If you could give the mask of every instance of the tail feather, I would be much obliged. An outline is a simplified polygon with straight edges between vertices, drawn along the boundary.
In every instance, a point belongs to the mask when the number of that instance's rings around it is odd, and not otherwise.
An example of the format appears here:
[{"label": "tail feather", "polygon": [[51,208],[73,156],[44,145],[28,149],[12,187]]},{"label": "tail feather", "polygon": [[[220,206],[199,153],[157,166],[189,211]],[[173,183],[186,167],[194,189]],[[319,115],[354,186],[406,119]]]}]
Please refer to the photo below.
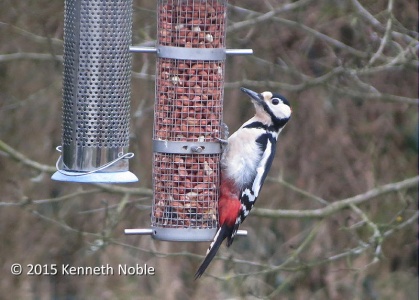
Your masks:
[{"label": "tail feather", "polygon": [[231,228],[224,224],[218,230],[212,242],[209,247],[205,258],[204,261],[203,261],[195,274],[195,280],[201,277],[215,256],[223,241],[228,237],[231,232]]},{"label": "tail feather", "polygon": [[233,242],[234,238],[235,237],[239,227],[240,223],[236,222],[236,223],[231,231],[231,232],[227,237],[227,247],[230,247]]}]

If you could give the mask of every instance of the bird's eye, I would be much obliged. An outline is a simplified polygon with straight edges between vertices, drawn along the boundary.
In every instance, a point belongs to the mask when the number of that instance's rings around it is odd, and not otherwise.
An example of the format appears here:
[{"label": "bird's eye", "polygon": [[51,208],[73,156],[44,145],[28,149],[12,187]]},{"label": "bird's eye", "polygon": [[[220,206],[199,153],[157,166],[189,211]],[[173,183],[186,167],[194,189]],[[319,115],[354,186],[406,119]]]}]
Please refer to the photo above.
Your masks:
[{"label": "bird's eye", "polygon": [[280,103],[280,100],[277,98],[273,98],[271,101],[273,105],[276,105]]}]

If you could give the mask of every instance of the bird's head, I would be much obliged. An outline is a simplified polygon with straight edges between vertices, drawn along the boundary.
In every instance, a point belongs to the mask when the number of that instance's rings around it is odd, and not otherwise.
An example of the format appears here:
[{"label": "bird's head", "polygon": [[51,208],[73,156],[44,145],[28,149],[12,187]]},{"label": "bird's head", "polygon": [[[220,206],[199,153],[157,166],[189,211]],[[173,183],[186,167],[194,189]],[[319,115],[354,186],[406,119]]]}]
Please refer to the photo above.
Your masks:
[{"label": "bird's head", "polygon": [[244,88],[240,88],[243,92],[250,96],[255,107],[256,113],[255,117],[262,122],[266,124],[281,124],[280,127],[284,126],[289,119],[291,115],[291,108],[289,103],[287,99],[283,96],[279,94],[266,91],[261,93],[258,93],[251,90]]}]

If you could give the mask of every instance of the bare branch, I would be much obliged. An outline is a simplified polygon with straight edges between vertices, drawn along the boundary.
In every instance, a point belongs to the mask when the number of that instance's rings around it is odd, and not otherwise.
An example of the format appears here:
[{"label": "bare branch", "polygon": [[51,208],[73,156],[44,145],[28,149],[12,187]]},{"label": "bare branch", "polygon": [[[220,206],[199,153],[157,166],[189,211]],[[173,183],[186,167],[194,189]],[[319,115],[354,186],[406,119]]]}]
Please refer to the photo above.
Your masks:
[{"label": "bare branch", "polygon": [[62,85],[61,78],[60,79],[55,81],[49,85],[38,90],[32,93],[27,97],[24,99],[19,99],[18,101],[0,106],[0,112],[3,111],[13,110],[14,109],[19,108],[28,104],[29,102],[38,100],[40,98],[44,97],[47,91],[51,89],[58,88],[58,83],[59,83],[61,87],[61,83]]},{"label": "bare branch", "polygon": [[350,208],[357,214],[361,217],[364,222],[372,229],[373,233],[373,234],[370,240],[370,243],[375,243],[376,247],[374,260],[378,260],[382,253],[382,247],[381,247],[384,240],[384,239],[377,225],[369,219],[365,212],[358,208],[356,205],[350,204]]},{"label": "bare branch", "polygon": [[14,25],[2,22],[0,22],[0,26],[7,27],[11,28],[14,32],[31,40],[38,43],[44,43],[42,44],[50,43],[57,46],[62,46],[64,42],[60,39],[48,37],[40,36],[26,30]]},{"label": "bare branch", "polygon": [[[0,151],[2,151],[8,155],[13,159],[22,163],[27,166],[39,171],[49,173],[53,173],[57,171],[56,166],[50,166],[39,163],[30,159],[23,154],[14,149],[5,143],[0,139]],[[99,187],[104,191],[114,193],[118,193],[136,195],[143,195],[148,196],[152,195],[152,190],[147,188],[131,188],[113,185],[107,184],[94,184]]]},{"label": "bare branch", "polygon": [[417,99],[401,96],[389,94],[386,94],[378,92],[378,91],[374,93],[368,92],[360,92],[350,88],[337,87],[332,85],[328,85],[329,88],[335,92],[339,94],[354,97],[365,100],[370,99],[377,99],[390,102],[396,102],[408,104],[413,105],[418,105],[419,103],[419,99]]},{"label": "bare branch", "polygon": [[[286,270],[284,269],[289,267],[287,266],[289,265],[297,260],[300,255],[311,243],[315,238],[321,226],[322,222],[318,222],[310,231],[306,237],[304,239],[297,249],[295,249],[287,259],[279,265],[278,266],[265,268],[262,270],[249,273],[241,274],[237,274],[233,276],[229,276],[229,278],[234,277],[240,277],[252,275],[258,275],[265,274],[280,270]],[[228,278],[224,278],[222,279],[226,279]]]},{"label": "bare branch", "polygon": [[393,0],[389,0],[388,5],[388,19],[384,36],[381,41],[380,45],[378,49],[371,58],[368,63],[367,66],[371,66],[382,54],[385,47],[388,43],[392,30],[392,16],[393,4]]},{"label": "bare branch", "polygon": [[278,22],[278,23],[304,31],[312,36],[324,41],[333,46],[340,49],[344,50],[353,55],[360,58],[366,58],[368,54],[364,52],[351,47],[338,40],[335,39],[312,28],[295,21],[274,16],[281,12],[279,9],[263,14],[248,10],[245,10],[257,16],[255,18],[240,22],[235,23],[227,28],[227,33],[231,33],[235,31],[246,27],[253,26],[258,23],[270,20]]},{"label": "bare branch", "polygon": [[[361,16],[369,23],[374,27],[379,30],[383,32],[386,30],[384,26],[367,10],[356,0],[352,0],[352,4],[357,10],[360,16]],[[410,42],[415,42],[418,43],[416,39],[409,36],[409,35],[394,31],[391,31],[391,35],[396,38],[402,38],[405,42],[412,43]],[[417,38],[417,34],[416,32],[416,36]]]},{"label": "bare branch", "polygon": [[31,210],[30,212],[34,215],[44,220],[59,226],[60,227],[66,230],[66,231],[75,232],[84,236],[93,236],[100,237],[102,236],[98,233],[87,232],[79,230],[70,226],[65,223],[48,217],[42,214],[35,210]]},{"label": "bare branch", "polygon": [[308,198],[316,201],[324,205],[328,205],[330,203],[324,199],[313,194],[303,190],[285,181],[281,178],[278,177],[278,178],[267,177],[267,180],[272,182],[276,182],[279,183],[293,191],[298,193]]},{"label": "bare branch", "polygon": [[237,22],[227,28],[227,32],[231,33],[231,32],[248,27],[253,26],[259,23],[269,21],[278,14],[285,12],[294,10],[303,7],[313,0],[300,0],[293,3],[286,4],[279,7],[264,14],[256,13],[256,12],[234,6],[229,6],[233,9],[240,11],[245,11],[252,14],[258,15],[257,17],[246,20],[245,21]]},{"label": "bare branch", "polygon": [[312,78],[301,73],[300,75],[302,83],[294,85],[280,82],[276,81],[259,81],[243,80],[239,82],[230,83],[226,83],[225,86],[227,88],[236,88],[243,85],[265,87],[278,88],[283,89],[289,91],[299,92],[314,86],[322,85],[326,83],[330,80],[343,73],[348,72],[342,67],[340,66],[333,69],[329,72],[321,76],[314,78]]},{"label": "bare branch", "polygon": [[[317,235],[319,226],[319,224],[312,229],[312,230],[297,249],[284,262],[276,266],[268,266],[263,270],[242,274],[238,274],[233,276],[229,276],[228,278],[255,275],[261,275],[279,271],[297,272],[306,271],[317,266],[331,263],[348,257],[358,256],[377,244],[375,242],[365,243],[360,243],[360,245],[356,247],[329,257],[308,262],[303,262],[299,261],[296,265],[287,266],[291,263],[296,261],[295,260],[298,256]],[[405,221],[390,229],[381,234],[382,237],[388,237],[396,232],[413,224],[419,219],[419,212],[417,212]],[[257,263],[253,263],[254,266],[262,266]]]},{"label": "bare branch", "polygon": [[23,154],[17,151],[5,143],[1,140],[0,141],[0,151],[2,151],[9,155],[11,158],[24,164],[25,165],[42,172],[52,173],[56,171],[55,167],[42,164],[30,159]]},{"label": "bare branch", "polygon": [[146,188],[131,188],[109,184],[96,184],[94,185],[99,187],[103,190],[111,193],[126,194],[135,195],[150,196],[154,195],[152,189]]},{"label": "bare branch", "polygon": [[277,210],[258,208],[254,208],[252,212],[253,216],[272,218],[323,218],[331,215],[352,205],[357,205],[365,202],[382,195],[389,193],[411,188],[418,185],[419,180],[419,176],[418,176],[398,182],[392,183],[370,190],[363,194],[334,202],[323,208],[311,210]]},{"label": "bare branch", "polygon": [[0,62],[5,62],[17,60],[32,60],[51,61],[56,61],[63,62],[63,57],[62,55],[58,55],[39,53],[14,53],[10,54],[4,54],[0,55]]},{"label": "bare branch", "polygon": [[[245,85],[246,86],[260,88],[272,88],[289,91],[295,92],[299,92],[304,90],[310,87],[327,83],[326,80],[333,78],[331,73],[328,73],[323,76],[319,77],[319,80],[308,81],[297,85],[294,85],[276,81],[260,81],[244,79],[244,80],[233,82],[229,82],[225,84],[225,88],[231,89],[240,87]],[[411,105],[419,105],[419,99],[412,98],[401,96],[383,93],[377,91],[376,93],[355,91],[354,89],[348,88],[344,88],[341,86],[337,86],[332,84],[328,84],[328,88],[337,93],[348,96],[355,97],[366,100],[369,99],[373,100],[374,99],[386,101],[391,102],[396,102],[403,103]]]},{"label": "bare branch", "polygon": [[[305,265],[309,268],[339,260],[346,257],[356,255],[360,255],[368,249],[376,245],[373,243],[364,243],[359,246],[355,248],[329,257],[325,259],[313,261]],[[393,234],[397,231],[411,225],[418,220],[419,212],[417,212],[410,217],[410,218],[391,229],[381,234],[384,237],[388,237]]]}]

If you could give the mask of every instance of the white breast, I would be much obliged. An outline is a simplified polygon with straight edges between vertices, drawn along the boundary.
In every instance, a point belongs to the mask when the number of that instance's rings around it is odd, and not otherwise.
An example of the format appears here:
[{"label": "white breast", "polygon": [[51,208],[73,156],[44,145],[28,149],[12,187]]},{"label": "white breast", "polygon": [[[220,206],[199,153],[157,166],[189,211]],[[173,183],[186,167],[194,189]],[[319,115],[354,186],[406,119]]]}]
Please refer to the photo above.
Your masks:
[{"label": "white breast", "polygon": [[222,164],[223,168],[223,175],[236,183],[237,188],[241,190],[246,185],[250,183],[254,178],[256,174],[256,169],[262,156],[262,152],[255,140],[260,134],[260,130],[249,128],[247,129],[241,129],[230,136],[226,150],[223,156]]}]

